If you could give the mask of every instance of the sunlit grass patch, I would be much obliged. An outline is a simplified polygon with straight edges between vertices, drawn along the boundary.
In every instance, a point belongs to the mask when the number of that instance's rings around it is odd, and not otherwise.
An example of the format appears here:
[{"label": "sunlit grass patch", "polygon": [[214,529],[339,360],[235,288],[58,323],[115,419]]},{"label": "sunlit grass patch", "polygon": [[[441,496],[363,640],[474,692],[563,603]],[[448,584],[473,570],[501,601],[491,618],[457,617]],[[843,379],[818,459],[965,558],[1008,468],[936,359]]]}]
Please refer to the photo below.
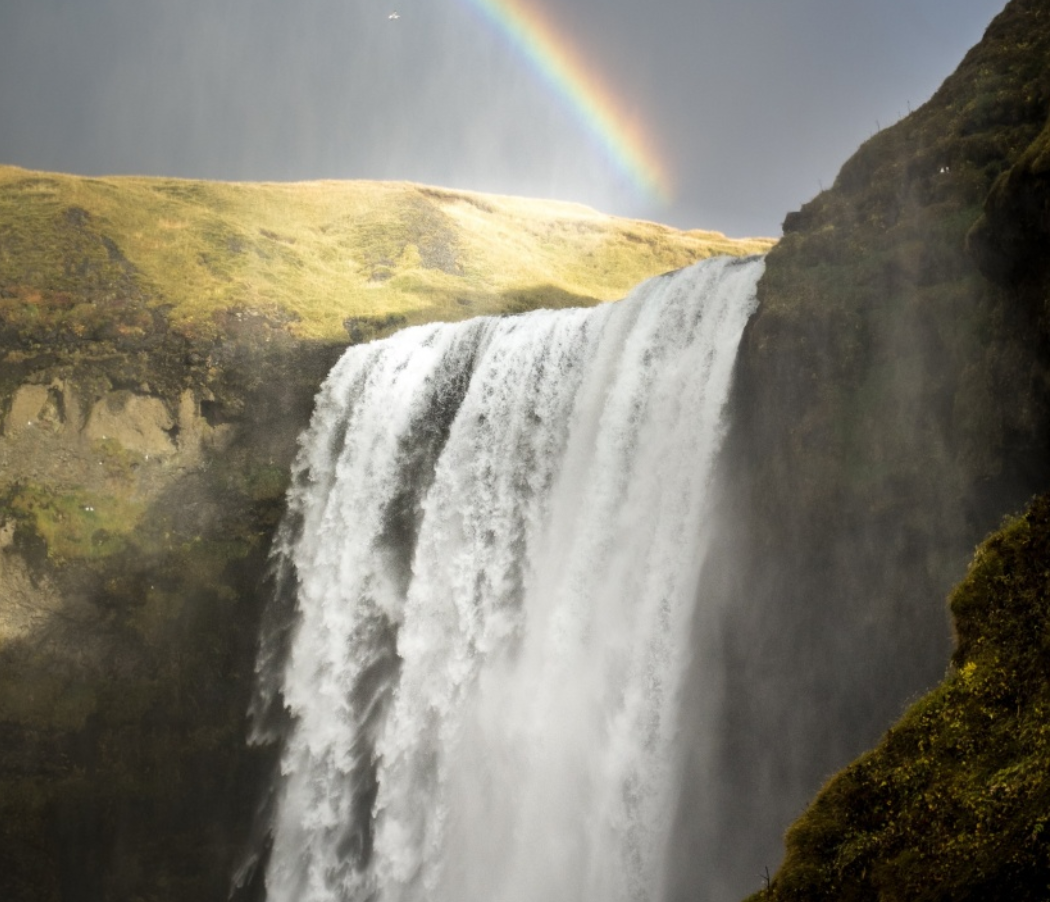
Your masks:
[{"label": "sunlit grass patch", "polygon": [[402,183],[364,182],[230,183],[130,177],[86,178],[0,167],[0,285],[10,296],[29,289],[46,292],[95,290],[100,297],[142,296],[155,305],[164,305],[173,323],[206,333],[211,314],[236,306],[281,310],[294,333],[305,338],[342,338],[345,318],[410,314],[414,320],[462,318],[479,305],[449,303],[449,298],[533,294],[539,285],[592,302],[621,298],[639,281],[714,254],[764,252],[772,243],[766,239],[735,241],[713,232],[684,232],[655,224],[613,218],[576,204],[471,194]]},{"label": "sunlit grass patch", "polygon": [[[63,488],[24,481],[7,487],[3,501],[4,512],[15,521],[28,541],[42,541],[48,560],[57,564],[108,557],[123,550],[144,513],[143,505],[114,494],[103,494],[76,488]],[[121,467],[123,460],[110,464]]]}]

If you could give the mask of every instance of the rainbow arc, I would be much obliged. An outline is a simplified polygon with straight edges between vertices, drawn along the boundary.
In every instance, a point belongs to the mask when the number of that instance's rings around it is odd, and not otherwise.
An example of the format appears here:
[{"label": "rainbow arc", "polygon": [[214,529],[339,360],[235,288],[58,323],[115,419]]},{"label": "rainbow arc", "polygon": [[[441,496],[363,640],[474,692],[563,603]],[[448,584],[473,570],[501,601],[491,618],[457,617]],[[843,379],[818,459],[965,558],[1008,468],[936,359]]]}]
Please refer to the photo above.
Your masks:
[{"label": "rainbow arc", "polygon": [[665,168],[646,135],[643,124],[628,114],[566,39],[553,28],[536,5],[517,0],[465,0],[474,9],[501,34],[568,106],[584,128],[595,138],[613,164],[642,192],[664,203],[668,202],[672,196],[671,182]]}]

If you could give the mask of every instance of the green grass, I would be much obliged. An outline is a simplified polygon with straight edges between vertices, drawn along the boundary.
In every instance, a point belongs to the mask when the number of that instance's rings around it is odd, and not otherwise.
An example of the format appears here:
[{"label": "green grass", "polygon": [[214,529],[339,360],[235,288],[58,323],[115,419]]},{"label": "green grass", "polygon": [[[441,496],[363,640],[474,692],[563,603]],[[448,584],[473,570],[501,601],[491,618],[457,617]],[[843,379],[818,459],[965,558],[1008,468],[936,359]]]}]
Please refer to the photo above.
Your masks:
[{"label": "green grass", "polygon": [[716,232],[682,232],[652,223],[617,219],[574,204],[453,192],[410,184],[360,181],[254,184],[125,177],[87,178],[0,167],[0,290],[8,315],[31,319],[47,308],[89,332],[93,311],[68,310],[88,292],[95,307],[139,294],[168,310],[174,324],[206,333],[215,311],[248,308],[293,321],[292,331],[303,338],[342,338],[347,317],[380,319],[396,313],[413,322],[500,312],[503,297],[544,286],[589,303],[618,298],[646,278],[714,254],[743,254],[768,250],[771,240],[731,240]]},{"label": "green grass", "polygon": [[[145,510],[145,506],[114,493],[98,493],[75,487],[59,487],[24,481],[7,487],[1,508],[30,536],[43,541],[48,560],[59,565],[75,561],[104,559],[124,549],[129,535],[136,527]],[[123,467],[125,450],[117,446],[99,452],[105,465]]]}]

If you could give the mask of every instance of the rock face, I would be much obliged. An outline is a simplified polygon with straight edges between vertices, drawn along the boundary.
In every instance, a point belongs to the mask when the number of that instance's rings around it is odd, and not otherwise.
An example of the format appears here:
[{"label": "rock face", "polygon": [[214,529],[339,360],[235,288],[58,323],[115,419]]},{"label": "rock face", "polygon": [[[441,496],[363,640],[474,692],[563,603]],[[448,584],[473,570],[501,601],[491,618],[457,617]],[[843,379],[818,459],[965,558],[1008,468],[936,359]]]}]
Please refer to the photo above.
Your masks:
[{"label": "rock face", "polygon": [[[740,897],[781,855],[780,833],[829,775],[876,742],[908,702],[937,683],[949,661],[952,634],[944,600],[980,538],[1050,485],[1050,329],[1045,241],[1045,128],[1050,107],[1050,10],[1039,0],[1013,0],[929,103],[869,141],[845,164],[833,187],[785,219],[785,237],[768,257],[759,313],[748,327],[742,347],[723,479],[722,521],[727,527],[710,555],[705,592],[728,614],[716,645],[726,664],[726,702],[717,729],[721,763],[714,778],[724,831],[711,837],[687,815],[701,800],[683,800],[680,899],[696,876],[692,860],[729,863],[714,898]],[[812,898],[869,898],[843,893]]]},{"label": "rock face", "polygon": [[172,456],[178,449],[173,435],[175,421],[170,412],[159,398],[139,396],[125,390],[108,393],[92,406],[84,432],[86,439],[101,442],[111,438],[127,450],[145,456]]},{"label": "rock face", "polygon": [[[148,373],[135,374],[135,348],[52,348],[42,365],[15,370],[21,380],[9,394],[0,448],[0,767],[0,898],[15,900],[133,898],[224,898],[254,811],[267,754],[245,745],[245,721],[269,538],[280,514],[288,467],[317,386],[342,348],[272,336],[270,342],[225,343],[188,352],[183,336],[166,336],[163,348],[150,348]],[[35,349],[8,349],[8,361]],[[198,368],[182,363],[198,356]]]}]

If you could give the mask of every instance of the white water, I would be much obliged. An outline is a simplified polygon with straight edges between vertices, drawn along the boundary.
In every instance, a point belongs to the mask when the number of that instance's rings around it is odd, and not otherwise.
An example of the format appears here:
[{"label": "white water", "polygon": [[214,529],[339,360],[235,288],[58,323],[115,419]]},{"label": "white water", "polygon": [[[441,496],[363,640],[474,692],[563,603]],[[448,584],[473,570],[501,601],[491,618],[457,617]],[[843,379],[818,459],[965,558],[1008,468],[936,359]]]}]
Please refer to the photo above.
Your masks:
[{"label": "white water", "polygon": [[675,789],[677,687],[685,668],[700,565],[705,499],[738,343],[764,262],[720,258],[650,281],[624,301],[599,307],[413,328],[347,352],[328,378],[297,460],[280,567],[298,583],[296,625],[283,669],[262,649],[263,695],[275,683],[294,720],[285,740],[266,884],[269,902],[636,902],[661,898],[661,872]]}]

